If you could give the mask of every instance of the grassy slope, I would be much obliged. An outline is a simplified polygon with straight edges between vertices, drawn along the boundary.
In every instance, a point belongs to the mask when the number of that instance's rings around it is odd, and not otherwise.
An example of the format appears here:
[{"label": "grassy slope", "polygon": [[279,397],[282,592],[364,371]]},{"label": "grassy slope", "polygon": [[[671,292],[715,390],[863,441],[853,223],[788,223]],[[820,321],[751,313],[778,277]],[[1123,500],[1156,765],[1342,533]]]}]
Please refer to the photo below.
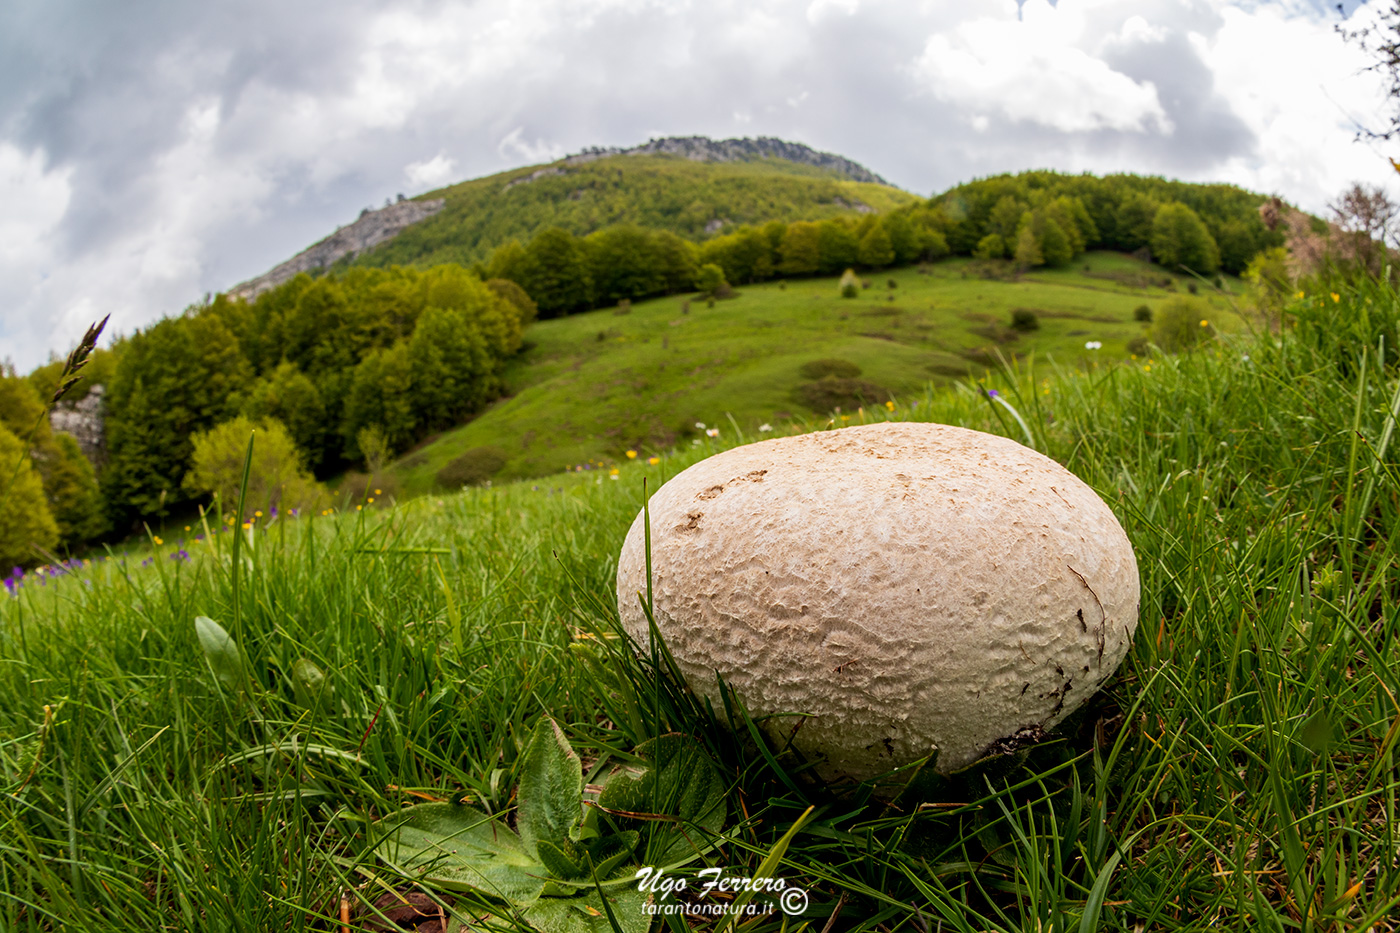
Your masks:
[{"label": "grassy slope", "polygon": [[[968,261],[952,260],[934,265],[927,276],[910,269],[869,276],[872,287],[853,300],[840,299],[835,278],[745,286],[740,297],[708,307],[694,296],[672,297],[636,304],[627,317],[602,310],[538,323],[526,335],[531,346],[507,372],[509,398],[403,459],[394,470],[409,494],[431,491],[438,470],[465,449],[495,445],[510,456],[501,478],[546,475],[576,464],[620,458],[628,448],[646,451],[669,447],[700,422],[728,430],[730,416],[745,430],[812,415],[795,398],[803,362],[832,356],[849,360],[863,368],[862,378],[902,395],[919,392],[927,381],[944,383],[982,369],[998,349],[1006,355],[1034,353],[1064,362],[1128,357],[1127,342],[1144,331],[1131,315],[1139,304],[1157,305],[1170,292],[1136,283],[1163,280],[1163,272],[1119,254],[1096,252],[1069,269],[1040,271],[1012,283],[963,277]],[[1041,329],[1000,343],[987,335],[998,332],[1004,341],[1012,307],[1036,309]],[[1224,298],[1215,298],[1220,323],[1233,318]],[[1088,340],[1102,340],[1102,350],[1085,351]]]},{"label": "grassy slope", "polygon": [[[842,903],[840,930],[1396,929],[1400,620],[1395,577],[1400,497],[1392,437],[1400,384],[1373,352],[1381,329],[1394,346],[1400,295],[1336,286],[1340,300],[1308,299],[1335,316],[1299,339],[1248,341],[1177,359],[1079,374],[1030,373],[998,387],[1026,418],[1036,447],[1063,462],[1105,496],[1134,542],[1142,578],[1141,624],[1131,653],[1081,728],[973,780],[929,789],[935,808],[887,807],[787,783],[788,755],[771,761],[659,693],[625,652],[598,670],[619,681],[605,684],[584,659],[607,644],[578,637],[578,624],[612,625],[615,553],[639,504],[644,473],[658,481],[713,449],[707,443],[648,464],[625,465],[617,482],[586,475],[415,501],[394,510],[272,525],[254,533],[238,590],[231,585],[227,533],[197,544],[188,563],[163,557],[152,567],[101,565],[0,601],[0,892],[0,929],[328,929],[344,890],[357,909],[390,879],[360,822],[423,798],[465,795],[495,813],[511,807],[524,737],[545,712],[557,718],[588,761],[670,729],[692,733],[734,779],[729,812],[745,814],[718,862],[729,875],[748,876],[808,804],[816,821],[792,841],[779,875],[811,893],[813,930]],[[983,396],[966,389],[930,395],[896,414],[1021,436]],[[241,693],[220,688],[201,656],[191,618],[209,614],[232,628],[249,662]],[[314,715],[295,701],[288,670],[302,656],[324,668],[336,703]],[[619,696],[638,702],[648,717],[625,716]],[[754,933],[778,931],[782,917],[756,920]]]},{"label": "grassy slope", "polygon": [[514,237],[526,242],[539,229],[556,225],[580,236],[610,224],[633,223],[700,239],[708,222],[720,218],[735,224],[817,219],[854,212],[836,201],[859,202],[881,211],[917,201],[917,196],[889,186],[842,180],[814,167],[778,160],[743,163],[701,163],[670,156],[616,156],[574,166],[559,165],[565,174],[546,176],[505,189],[509,182],[527,177],[542,167],[532,166],[462,183],[425,194],[420,198],[446,198],[447,206],[439,214],[410,227],[389,242],[353,260],[368,265],[464,263],[485,259],[494,247]]}]

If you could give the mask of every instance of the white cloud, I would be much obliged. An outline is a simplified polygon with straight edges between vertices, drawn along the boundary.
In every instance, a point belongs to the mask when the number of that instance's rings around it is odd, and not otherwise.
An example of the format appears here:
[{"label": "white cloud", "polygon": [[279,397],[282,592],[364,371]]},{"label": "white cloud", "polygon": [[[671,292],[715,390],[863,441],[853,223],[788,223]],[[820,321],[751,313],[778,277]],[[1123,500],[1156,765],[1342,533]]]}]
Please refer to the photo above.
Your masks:
[{"label": "white cloud", "polygon": [[[1224,25],[1214,36],[1192,35],[1192,43],[1214,76],[1217,90],[1258,139],[1257,152],[1216,167],[1212,175],[1259,190],[1278,193],[1318,213],[1354,179],[1382,184],[1395,192],[1394,174],[1383,155],[1397,153],[1397,147],[1356,142],[1358,121],[1379,127],[1393,102],[1387,101],[1380,77],[1365,70],[1372,62],[1365,53],[1336,34],[1332,21],[1312,12],[1290,15],[1277,8],[1261,5],[1249,9],[1223,8]],[[1357,15],[1364,21],[1382,4],[1375,1]]]},{"label": "white cloud", "polygon": [[[842,153],[923,195],[974,176],[1026,168],[1141,172],[1238,183],[1320,209],[1352,179],[1386,182],[1395,175],[1376,148],[1354,143],[1350,114],[1378,121],[1387,106],[1364,54],[1335,36],[1325,5],[1296,0],[1097,0],[868,3],[846,0],[487,0],[469,4],[358,5],[351,0],[321,36],[308,23],[269,35],[255,15],[231,16],[223,6],[185,5],[180,16],[150,16],[121,43],[84,44],[56,12],[47,20],[0,11],[0,350],[26,367],[68,347],[91,319],[113,310],[114,326],[127,331],[275,265],[399,189],[422,190],[600,145],[628,145],[666,134],[774,135]],[[25,43],[48,49],[44,68],[25,67]],[[133,17],[105,6],[90,16]],[[1389,1],[1371,0],[1363,18]]]},{"label": "white cloud", "polygon": [[67,210],[71,194],[71,167],[50,168],[42,151],[25,152],[12,144],[0,142],[0,234],[0,259],[9,274],[23,265],[31,265],[42,261],[46,252],[44,244]]},{"label": "white cloud", "polygon": [[423,190],[441,187],[455,179],[455,160],[446,156],[445,152],[440,152],[431,159],[412,163],[405,167],[405,177],[410,187],[415,190]]},{"label": "white cloud", "polygon": [[565,150],[558,143],[550,142],[538,138],[532,142],[524,139],[524,127],[518,126],[505,135],[496,148],[502,156],[522,160],[526,163],[534,163],[555,161],[565,155]]},{"label": "white cloud", "polygon": [[1010,121],[1036,123],[1068,134],[1106,129],[1136,132],[1169,129],[1169,122],[1152,83],[1135,81],[1077,46],[1083,27],[1081,13],[1071,4],[1063,1],[1057,9],[1044,0],[1027,0],[1019,18],[1005,16],[971,20],[948,32],[930,36],[914,69],[928,91],[938,98],[969,110],[998,112]]}]

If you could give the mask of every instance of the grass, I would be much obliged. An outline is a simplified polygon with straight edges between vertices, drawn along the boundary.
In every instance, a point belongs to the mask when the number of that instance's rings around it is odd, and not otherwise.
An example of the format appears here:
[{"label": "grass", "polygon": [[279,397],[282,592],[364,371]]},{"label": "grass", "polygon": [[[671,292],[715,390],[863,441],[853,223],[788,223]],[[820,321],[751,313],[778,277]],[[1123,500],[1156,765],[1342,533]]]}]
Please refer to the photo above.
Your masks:
[{"label": "grass", "polygon": [[[1087,254],[1072,268],[1038,271],[1009,282],[968,275],[970,262],[958,258],[933,265],[925,275],[911,268],[865,276],[870,285],[857,299],[842,299],[834,277],[744,286],[736,299],[717,302],[713,308],[695,295],[635,303],[627,316],[604,310],[536,323],[526,335],[530,346],[506,372],[508,396],[466,425],[443,434],[399,461],[393,470],[407,494],[435,491],[437,472],[466,450],[496,447],[508,457],[498,479],[544,476],[581,464],[618,462],[629,449],[652,453],[691,440],[696,421],[730,430],[730,419],[746,430],[814,416],[798,397],[803,363],[833,356],[859,365],[863,380],[901,396],[921,392],[928,382],[944,385],[996,366],[999,356],[1048,355],[1067,364],[1088,364],[1093,358],[1128,359],[1128,343],[1145,332],[1133,318],[1134,308],[1186,291],[1187,283],[1120,253]],[[1201,298],[1226,330],[1239,324],[1225,296],[1205,294]],[[1009,328],[1015,308],[1033,308],[1041,326],[1028,334]],[[1098,351],[1084,349],[1090,339],[1104,344]]]},{"label": "grass", "polygon": [[[802,782],[790,754],[717,726],[659,671],[665,659],[635,657],[615,642],[614,556],[651,483],[740,438],[736,432],[619,468],[617,481],[594,472],[413,500],[396,508],[261,524],[245,539],[235,588],[230,533],[207,535],[183,562],[161,555],[150,567],[107,561],[0,601],[0,929],[339,930],[343,902],[355,929],[372,929],[370,903],[411,885],[376,860],[365,824],[410,802],[466,796],[491,814],[510,810],[526,738],[545,714],[558,720],[593,774],[646,739],[673,730],[691,734],[729,776],[731,824],[713,861],[737,876],[768,868],[811,894],[803,921],[759,917],[746,930],[930,931],[935,930],[1393,930],[1400,902],[1396,801],[1400,698],[1396,444],[1400,295],[1366,281],[1333,283],[1289,309],[1296,323],[1284,336],[1229,337],[1191,355],[1080,371],[1028,364],[991,382],[1024,419],[1034,444],[1093,485],[1117,512],[1138,553],[1143,595],[1138,637],[1117,678],[1050,742],[946,781],[928,781],[893,804]],[[1021,426],[977,388],[961,383],[851,418],[935,419],[1023,439]],[[230,688],[205,663],[192,620],[205,614],[231,628],[246,662]],[[324,672],[328,702],[299,703],[293,669],[304,658]],[[463,915],[482,904],[466,894],[433,893]]]}]

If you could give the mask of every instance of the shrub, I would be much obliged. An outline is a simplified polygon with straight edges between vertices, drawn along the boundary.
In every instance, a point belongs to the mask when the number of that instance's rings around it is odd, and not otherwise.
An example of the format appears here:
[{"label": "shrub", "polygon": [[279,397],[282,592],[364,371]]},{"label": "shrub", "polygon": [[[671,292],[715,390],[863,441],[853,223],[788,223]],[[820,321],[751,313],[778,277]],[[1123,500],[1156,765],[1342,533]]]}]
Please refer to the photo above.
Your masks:
[{"label": "shrub", "polygon": [[1151,351],[1151,347],[1147,337],[1140,335],[1127,342],[1127,350],[1132,354],[1139,356],[1149,356]]},{"label": "shrub", "polygon": [[1191,349],[1213,336],[1214,329],[1209,325],[1210,308],[1200,300],[1182,296],[1170,300],[1158,309],[1150,333],[1152,342],[1167,352],[1178,352]]},{"label": "shrub", "polygon": [[378,475],[391,454],[391,450],[382,428],[376,424],[372,424],[360,429],[356,435],[357,445],[364,458],[366,467],[371,475]]},{"label": "shrub", "polygon": [[825,414],[839,408],[853,412],[859,406],[880,404],[892,397],[888,390],[871,382],[854,378],[829,376],[804,383],[797,390],[797,398],[801,403],[819,414]]},{"label": "shrub", "polygon": [[862,370],[857,364],[843,359],[835,358],[816,359],[803,364],[798,370],[803,378],[811,380],[820,379],[828,377],[853,378],[861,375]]},{"label": "shrub", "polygon": [[487,482],[506,464],[508,457],[504,451],[496,447],[487,446],[469,449],[451,461],[438,472],[436,478],[439,485],[449,489],[455,489],[470,485],[481,485]]},{"label": "shrub", "polygon": [[1197,295],[1199,290],[1197,281],[1189,281],[1187,286],[1188,292],[1192,295]]},{"label": "shrub", "polygon": [[1153,311],[1148,305],[1144,304],[1135,308],[1133,315],[1135,321],[1145,323],[1151,323],[1153,319]]},{"label": "shrub", "polygon": [[850,299],[858,296],[860,285],[860,281],[852,269],[847,269],[840,279],[839,286],[841,297]]},{"label": "shrub", "polygon": [[1032,332],[1040,327],[1037,314],[1031,309],[1018,308],[1011,311],[1011,329],[1022,332]]},{"label": "shrub", "polygon": [[247,508],[314,508],[324,500],[325,492],[304,469],[301,457],[284,426],[274,419],[260,425],[241,416],[194,436],[191,467],[182,482],[191,493],[215,496],[227,512],[237,506],[250,434],[257,431],[247,489]]},{"label": "shrub", "polygon": [[723,270],[720,266],[714,263],[706,263],[700,267],[696,274],[695,285],[698,291],[705,295],[714,296],[723,288],[728,287]]},{"label": "shrub", "polygon": [[690,302],[691,301],[687,300],[682,301],[680,309],[682,314],[689,314],[690,310]]},{"label": "shrub", "polygon": [[896,289],[898,285],[897,281],[891,278],[887,280],[887,288],[892,289]]},{"label": "shrub", "polygon": [[630,299],[623,298],[618,301],[614,314],[619,316],[631,314],[632,307]]}]

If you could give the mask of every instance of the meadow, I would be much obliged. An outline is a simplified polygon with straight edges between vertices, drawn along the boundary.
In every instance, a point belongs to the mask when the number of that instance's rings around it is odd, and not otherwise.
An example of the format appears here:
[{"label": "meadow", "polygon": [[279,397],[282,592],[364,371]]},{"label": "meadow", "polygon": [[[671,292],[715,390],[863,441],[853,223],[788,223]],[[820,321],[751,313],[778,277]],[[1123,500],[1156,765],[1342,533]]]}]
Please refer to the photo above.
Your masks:
[{"label": "meadow", "polygon": [[[754,439],[752,423],[786,402],[768,396],[738,411],[697,392],[685,414],[709,421],[729,410],[720,435],[592,470],[293,519],[242,514],[249,527],[152,544],[151,562],[107,560],[20,586],[0,606],[0,929],[385,930],[415,911],[455,929],[638,930],[584,887],[554,919],[449,886],[421,887],[386,863],[373,822],[422,801],[464,801],[490,816],[512,814],[532,785],[531,736],[552,716],[594,783],[651,739],[680,732],[721,777],[727,819],[683,873],[709,863],[734,874],[776,874],[811,897],[801,917],[756,916],[743,930],[1395,930],[1400,898],[1396,804],[1400,694],[1395,425],[1400,409],[1400,295],[1369,280],[1337,280],[1293,301],[1284,332],[1242,327],[1189,354],[1107,364],[1064,353],[1079,319],[1046,317],[1040,336],[1059,363],[1032,355],[977,382],[927,385],[927,359],[968,345],[956,331],[940,349],[860,334],[895,331],[869,298],[819,303],[803,283],[790,283],[775,315],[851,306],[848,333],[784,337],[801,348],[780,361],[840,354],[897,390],[893,406],[867,406],[847,417],[782,423],[784,432],[882,419],[940,421],[1011,436],[1053,457],[1093,486],[1113,508],[1135,546],[1142,579],[1141,618],[1133,651],[1099,697],[1043,744],[942,780],[923,776],[892,800],[804,779],[805,766],[730,709],[714,719],[668,676],[665,656],[638,657],[618,638],[614,580],[617,550],[648,489],[715,450]],[[536,359],[554,358],[554,380],[607,340],[644,352],[709,326],[701,306],[674,328],[675,300],[620,315],[580,315],[533,331]],[[911,271],[893,289],[914,333],[932,301]],[[640,864],[673,822],[647,821],[621,870]],[[1104,357],[1121,357],[1132,321],[1099,322]],[[1093,304],[1095,292],[1068,281],[1064,310]],[[1098,301],[1137,304],[1108,283]],[[614,391],[636,404],[639,387],[625,383]],[[498,412],[530,400],[525,385]],[[653,929],[692,928],[670,916]],[[731,354],[761,338],[741,333]],[[980,281],[937,283],[975,291]]]},{"label": "meadow", "polygon": [[[826,277],[745,285],[735,297],[712,304],[694,294],[635,302],[626,315],[607,309],[537,322],[528,330],[526,349],[505,370],[506,396],[464,425],[443,433],[401,459],[391,472],[409,495],[436,491],[438,470],[467,450],[484,447],[499,451],[503,464],[496,480],[543,476],[581,465],[611,465],[624,459],[628,449],[652,454],[694,440],[697,422],[731,432],[731,423],[753,434],[762,423],[782,427],[818,416],[801,398],[803,363],[832,358],[855,363],[870,392],[869,404],[921,393],[928,384],[943,386],[999,368],[1001,360],[1033,355],[1073,366],[1100,360],[1130,360],[1129,343],[1145,333],[1133,312],[1187,291],[1192,282],[1118,252],[1085,253],[1070,268],[1038,270],[1005,280],[981,278],[971,260],[959,259],[865,275],[866,288],[854,299],[841,298],[837,277]],[[1229,295],[1205,287],[1200,296],[1217,326],[1228,331],[1242,326]],[[1020,333],[1010,326],[1016,308],[1034,312],[1038,328]],[[1240,281],[1227,277],[1226,287],[1240,292]]]}]

